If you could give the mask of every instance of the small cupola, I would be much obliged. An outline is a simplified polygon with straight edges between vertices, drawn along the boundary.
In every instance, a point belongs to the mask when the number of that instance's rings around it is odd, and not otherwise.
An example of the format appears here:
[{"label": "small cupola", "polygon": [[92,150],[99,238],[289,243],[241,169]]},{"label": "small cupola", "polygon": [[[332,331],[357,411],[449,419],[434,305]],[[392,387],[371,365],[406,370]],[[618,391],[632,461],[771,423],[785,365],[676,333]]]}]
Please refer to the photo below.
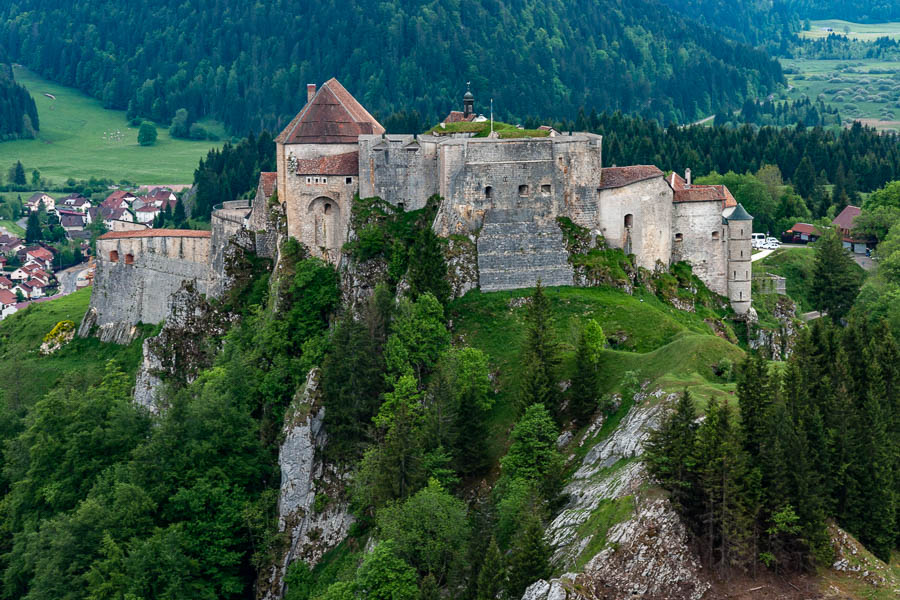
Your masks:
[{"label": "small cupola", "polygon": [[467,90],[463,97],[464,111],[464,118],[474,114],[474,96],[471,92],[469,88],[471,82],[467,82]]}]

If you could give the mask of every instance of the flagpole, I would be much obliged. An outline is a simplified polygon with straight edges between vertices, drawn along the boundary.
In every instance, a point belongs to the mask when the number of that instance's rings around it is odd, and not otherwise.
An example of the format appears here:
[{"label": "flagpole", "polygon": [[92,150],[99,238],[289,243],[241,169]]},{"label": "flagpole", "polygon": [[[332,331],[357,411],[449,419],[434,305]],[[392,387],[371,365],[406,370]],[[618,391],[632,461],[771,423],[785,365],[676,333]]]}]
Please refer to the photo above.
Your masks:
[{"label": "flagpole", "polygon": [[491,97],[490,102],[490,115],[491,119],[490,130],[491,136],[493,133],[493,100]]}]

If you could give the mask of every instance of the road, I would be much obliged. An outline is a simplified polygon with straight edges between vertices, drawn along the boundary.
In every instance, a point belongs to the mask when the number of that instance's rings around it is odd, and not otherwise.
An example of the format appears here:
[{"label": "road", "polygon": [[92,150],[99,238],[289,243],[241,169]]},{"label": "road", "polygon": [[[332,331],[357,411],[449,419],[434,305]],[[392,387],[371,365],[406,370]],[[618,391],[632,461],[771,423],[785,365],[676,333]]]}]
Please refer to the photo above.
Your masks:
[{"label": "road", "polygon": [[64,270],[56,272],[55,275],[59,283],[59,295],[65,295],[70,294],[76,291],[77,279],[82,273],[86,274],[90,268],[87,263],[82,263]]}]

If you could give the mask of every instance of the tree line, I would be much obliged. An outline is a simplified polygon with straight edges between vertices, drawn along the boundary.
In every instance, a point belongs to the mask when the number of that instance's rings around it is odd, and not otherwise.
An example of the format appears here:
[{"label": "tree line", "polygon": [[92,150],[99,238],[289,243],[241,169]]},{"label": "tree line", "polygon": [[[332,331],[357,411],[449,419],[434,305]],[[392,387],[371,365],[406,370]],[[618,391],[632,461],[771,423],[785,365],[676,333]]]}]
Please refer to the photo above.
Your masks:
[{"label": "tree line", "polygon": [[75,5],[61,1],[24,0],[2,12],[0,39],[16,61],[57,82],[75,87],[101,100],[105,107],[128,110],[129,117],[168,125],[181,109],[187,111],[180,130],[207,116],[221,120],[232,133],[280,129],[304,104],[307,84],[336,76],[374,114],[386,119],[400,109],[415,110],[432,124],[458,106],[467,80],[479,99],[475,110],[486,112],[488,98],[493,98],[498,119],[530,113],[573,116],[580,105],[641,113],[664,122],[684,122],[726,107],[738,107],[747,96],[762,97],[783,81],[779,64],[763,52],[725,39],[713,30],[696,26],[658,3],[645,0],[630,2],[567,0],[502,4],[481,0],[458,6],[360,0],[353,3],[322,2],[300,8],[285,0],[255,4],[207,1],[189,5],[173,0],[152,3],[93,0]]},{"label": "tree line", "polygon": [[24,138],[34,138],[40,126],[37,110],[34,100],[24,86],[17,84],[10,65],[0,63],[0,141],[4,140]]},{"label": "tree line", "polygon": [[671,494],[672,501],[690,526],[705,563],[725,575],[730,569],[755,570],[760,563],[777,571],[805,570],[832,559],[827,519],[834,519],[881,559],[887,561],[900,543],[898,487],[900,464],[900,406],[898,402],[900,351],[888,327],[884,323],[873,326],[856,320],[844,329],[821,319],[800,333],[792,356],[783,367],[772,365],[759,355],[748,357],[739,370],[736,407],[716,398],[710,399],[699,423],[697,406],[689,391],[685,391],[660,429],[652,434],[644,458],[652,474]]}]

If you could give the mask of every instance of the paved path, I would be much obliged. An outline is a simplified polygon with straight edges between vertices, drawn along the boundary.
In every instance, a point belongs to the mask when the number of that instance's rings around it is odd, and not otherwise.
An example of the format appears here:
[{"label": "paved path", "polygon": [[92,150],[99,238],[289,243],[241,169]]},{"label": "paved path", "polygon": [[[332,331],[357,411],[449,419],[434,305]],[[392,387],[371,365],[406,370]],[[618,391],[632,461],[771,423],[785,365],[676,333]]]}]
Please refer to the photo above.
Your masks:
[{"label": "paved path", "polygon": [[86,274],[90,269],[87,263],[82,263],[58,272],[54,274],[59,282],[59,294],[64,295],[71,294],[77,290],[77,280],[82,273]]},{"label": "paved path", "polygon": [[800,315],[802,321],[807,322],[816,319],[821,318],[822,314],[818,311],[809,311],[811,312],[804,313]]},{"label": "paved path", "polygon": [[873,270],[875,267],[875,261],[870,257],[864,255],[858,254],[854,254],[853,257],[856,263],[860,265],[864,269],[867,271]]},{"label": "paved path", "polygon": [[764,258],[775,251],[771,249],[766,249],[752,255],[751,262],[755,262]]}]

